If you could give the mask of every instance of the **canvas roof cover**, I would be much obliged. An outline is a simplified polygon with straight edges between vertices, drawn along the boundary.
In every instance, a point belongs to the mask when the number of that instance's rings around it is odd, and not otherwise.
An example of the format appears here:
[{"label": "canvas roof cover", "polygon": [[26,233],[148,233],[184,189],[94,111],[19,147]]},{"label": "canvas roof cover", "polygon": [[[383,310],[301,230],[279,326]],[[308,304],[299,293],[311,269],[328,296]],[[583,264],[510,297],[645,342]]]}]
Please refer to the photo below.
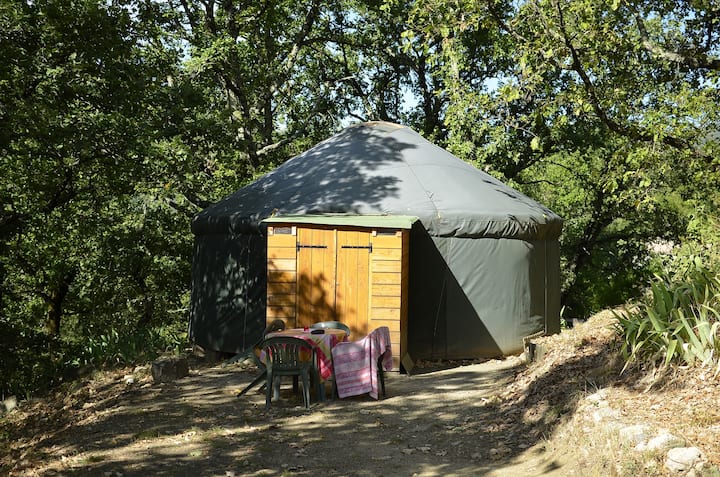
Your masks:
[{"label": "canvas roof cover", "polygon": [[192,222],[195,235],[248,233],[258,229],[262,220],[273,215],[335,214],[417,216],[430,236],[447,237],[495,237],[525,239],[550,239],[559,237],[563,221],[549,209],[428,141],[407,127],[385,122],[355,124],[289,160],[276,169],[198,214]]}]

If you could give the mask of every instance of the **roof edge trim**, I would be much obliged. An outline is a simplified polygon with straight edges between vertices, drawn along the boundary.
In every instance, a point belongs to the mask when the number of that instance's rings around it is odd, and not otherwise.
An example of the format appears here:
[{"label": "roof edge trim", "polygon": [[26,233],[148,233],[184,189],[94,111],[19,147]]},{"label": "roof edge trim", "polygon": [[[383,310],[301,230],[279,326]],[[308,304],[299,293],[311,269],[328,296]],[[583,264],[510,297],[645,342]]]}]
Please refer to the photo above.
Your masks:
[{"label": "roof edge trim", "polygon": [[382,228],[411,229],[413,224],[420,219],[416,216],[394,215],[367,215],[345,214],[304,214],[302,215],[281,215],[269,217],[261,221],[262,223],[273,224],[281,223],[292,224],[303,224],[326,225],[348,226]]}]

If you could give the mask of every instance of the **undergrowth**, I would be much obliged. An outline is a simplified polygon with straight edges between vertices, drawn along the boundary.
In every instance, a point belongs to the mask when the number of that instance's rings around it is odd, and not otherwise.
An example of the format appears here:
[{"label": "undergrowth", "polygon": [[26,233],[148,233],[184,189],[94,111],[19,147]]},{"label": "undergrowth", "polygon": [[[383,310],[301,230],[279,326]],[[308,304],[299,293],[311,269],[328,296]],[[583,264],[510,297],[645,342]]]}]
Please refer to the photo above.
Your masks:
[{"label": "undergrowth", "polygon": [[651,284],[649,294],[636,306],[615,314],[618,320],[617,331],[622,341],[621,351],[626,362],[623,371],[635,365],[655,365],[662,369],[671,366],[694,366],[710,368],[716,376],[720,373],[720,277],[713,271],[703,266],[700,260],[694,260],[681,275],[658,274]]},{"label": "undergrowth", "polygon": [[0,352],[0,377],[0,399],[13,395],[21,398],[27,398],[55,387],[63,382],[75,379],[83,369],[130,365],[154,359],[159,353],[180,350],[187,344],[187,333],[172,326],[138,329],[124,332],[112,329],[97,336],[78,338],[66,340],[41,332],[30,332],[11,328],[3,329],[5,346]]}]

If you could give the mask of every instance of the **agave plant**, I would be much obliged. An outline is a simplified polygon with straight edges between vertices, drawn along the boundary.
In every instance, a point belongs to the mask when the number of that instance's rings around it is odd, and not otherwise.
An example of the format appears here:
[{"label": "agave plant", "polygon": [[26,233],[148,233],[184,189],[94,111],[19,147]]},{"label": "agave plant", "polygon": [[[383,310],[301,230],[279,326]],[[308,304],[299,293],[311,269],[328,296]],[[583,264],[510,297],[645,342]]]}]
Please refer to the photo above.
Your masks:
[{"label": "agave plant", "polygon": [[616,328],[623,341],[621,349],[626,362],[623,371],[635,363],[660,363],[664,368],[673,364],[708,367],[715,367],[715,374],[720,373],[720,277],[704,267],[698,262],[694,262],[692,267],[679,280],[672,280],[667,276],[657,276],[651,285],[650,294],[641,304],[632,311],[627,310],[616,314],[618,321]]}]

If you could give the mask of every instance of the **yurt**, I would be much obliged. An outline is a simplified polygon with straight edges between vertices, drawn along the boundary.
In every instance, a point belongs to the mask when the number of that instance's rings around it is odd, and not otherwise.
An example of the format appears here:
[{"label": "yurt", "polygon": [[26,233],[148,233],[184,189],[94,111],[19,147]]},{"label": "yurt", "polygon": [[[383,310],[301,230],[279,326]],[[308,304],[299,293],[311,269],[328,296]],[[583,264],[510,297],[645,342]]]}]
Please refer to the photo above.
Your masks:
[{"label": "yurt", "polygon": [[191,223],[195,239],[192,275],[190,336],[198,346],[236,354],[255,344],[268,321],[281,317],[291,326],[303,326],[315,321],[336,320],[349,324],[353,338],[360,338],[375,326],[390,326],[397,367],[409,370],[418,359],[467,359],[508,355],[522,351],[525,338],[560,331],[560,291],[559,247],[562,219],[542,205],[432,143],[407,127],[385,122],[355,124],[284,163],[276,169],[197,214]]}]

